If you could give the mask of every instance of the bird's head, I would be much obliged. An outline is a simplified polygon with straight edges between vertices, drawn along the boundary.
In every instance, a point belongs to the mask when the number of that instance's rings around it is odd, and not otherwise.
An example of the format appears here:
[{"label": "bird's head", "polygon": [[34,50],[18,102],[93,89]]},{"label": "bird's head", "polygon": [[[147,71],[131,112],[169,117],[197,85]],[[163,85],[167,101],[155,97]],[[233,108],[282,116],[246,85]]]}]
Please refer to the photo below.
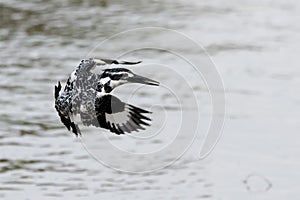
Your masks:
[{"label": "bird's head", "polygon": [[109,89],[110,91],[120,85],[127,83],[139,83],[149,85],[159,86],[159,82],[156,81],[133,73],[133,72],[125,68],[111,68],[109,69],[105,69],[101,76],[100,83],[104,86],[108,87],[108,91]]}]

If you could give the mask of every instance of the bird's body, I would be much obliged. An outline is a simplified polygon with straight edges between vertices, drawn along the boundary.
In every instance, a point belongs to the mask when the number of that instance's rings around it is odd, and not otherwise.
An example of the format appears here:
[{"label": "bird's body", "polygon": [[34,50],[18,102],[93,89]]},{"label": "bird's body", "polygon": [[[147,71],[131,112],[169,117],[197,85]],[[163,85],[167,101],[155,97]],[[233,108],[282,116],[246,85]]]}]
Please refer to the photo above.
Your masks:
[{"label": "bird's body", "polygon": [[[151,113],[145,110],[123,102],[109,93],[116,87],[123,84],[131,82],[140,83],[151,85],[158,85],[159,83],[150,79],[136,75],[126,68],[105,68],[110,64],[119,64],[128,65],[137,64],[141,62],[120,62],[115,60],[99,59],[88,59],[86,60],[82,60],[76,69],[70,76],[63,91],[60,82],[55,87],[55,107],[63,124],[76,135],[80,135],[81,133],[79,128],[74,120],[74,116],[79,114],[83,125],[90,126],[90,125],[107,129],[117,134],[123,134],[126,132],[138,131],[140,129],[144,129],[143,125],[147,126],[151,120],[145,114]],[[99,68],[103,69],[101,73],[94,73]],[[118,120],[116,116],[121,114],[124,115]]]}]

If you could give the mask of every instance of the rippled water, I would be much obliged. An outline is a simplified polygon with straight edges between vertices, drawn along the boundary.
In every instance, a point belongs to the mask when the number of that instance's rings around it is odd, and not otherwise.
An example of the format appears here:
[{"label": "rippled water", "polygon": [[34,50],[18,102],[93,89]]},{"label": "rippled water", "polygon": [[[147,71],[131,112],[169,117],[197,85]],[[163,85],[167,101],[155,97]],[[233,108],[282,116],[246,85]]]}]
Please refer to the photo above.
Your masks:
[{"label": "rippled water", "polygon": [[[59,1],[32,0],[28,1],[0,1],[1,20],[0,27],[0,86],[1,117],[0,124],[0,198],[5,199],[59,199],[63,198],[72,199],[188,199],[294,199],[298,197],[300,175],[299,170],[299,109],[300,97],[298,89],[300,75],[298,57],[300,38],[299,12],[300,6],[298,1],[285,1],[275,0],[255,1],[251,0],[177,1],[83,1],[79,0]],[[213,154],[203,161],[197,161],[192,153],[167,168],[146,174],[133,174],[117,171],[100,164],[85,150],[83,142],[91,149],[96,144],[99,155],[103,154],[117,161],[117,166],[126,161],[126,157],[121,160],[107,149],[99,138],[99,132],[86,127],[82,140],[74,138],[61,124],[53,108],[53,87],[57,80],[64,80],[81,59],[89,55],[110,58],[115,58],[137,44],[149,44],[149,39],[154,38],[180,50],[184,54],[198,57],[198,49],[188,48],[162,33],[147,35],[140,34],[133,37],[112,40],[107,46],[94,49],[103,40],[122,31],[146,26],[156,26],[173,29],[182,32],[202,44],[213,58],[223,79],[226,91],[227,119],[223,135]],[[177,116],[179,111],[176,100],[162,88],[160,93],[149,87],[145,92],[138,91],[132,101],[138,105],[151,108],[153,101],[164,102],[172,116]],[[119,137],[105,133],[111,140],[113,144],[119,145],[129,151],[138,152],[159,148],[161,144],[165,144],[172,135],[172,129],[161,138],[150,142],[139,140],[133,142],[131,137]],[[177,67],[184,65],[180,60],[174,58],[164,52],[156,50],[148,51],[145,50],[122,56],[132,59],[144,60],[145,68],[152,63]],[[192,87],[196,92],[201,101],[201,119],[207,124],[210,112],[209,95],[203,81],[190,78]],[[176,91],[188,100],[190,97],[176,80],[166,73],[158,73],[151,66],[146,70],[137,67],[133,69],[160,81],[168,86],[181,88]],[[130,167],[138,170],[144,166],[151,166],[150,162],[135,160]],[[164,156],[158,156],[156,161],[160,163],[174,159],[168,154]],[[154,107],[154,122],[159,121],[159,108]],[[119,95],[125,97],[127,89],[119,90]],[[172,123],[176,124],[177,117],[169,117]],[[191,71],[187,69],[183,77],[190,76]],[[191,139],[187,135],[182,141]],[[194,147],[196,154],[198,149]]]}]

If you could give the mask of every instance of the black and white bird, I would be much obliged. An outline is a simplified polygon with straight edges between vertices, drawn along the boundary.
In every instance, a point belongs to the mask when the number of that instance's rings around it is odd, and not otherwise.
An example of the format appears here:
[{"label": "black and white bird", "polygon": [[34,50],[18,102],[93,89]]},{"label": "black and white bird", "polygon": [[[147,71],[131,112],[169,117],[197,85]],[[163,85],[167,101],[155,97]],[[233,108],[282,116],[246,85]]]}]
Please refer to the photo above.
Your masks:
[{"label": "black and white bird", "polygon": [[124,102],[109,93],[118,86],[128,83],[138,83],[156,86],[158,86],[159,82],[140,76],[125,68],[109,68],[109,65],[133,65],[138,64],[142,61],[136,62],[132,62],[103,59],[91,59],[81,60],[79,65],[69,77],[63,90],[60,81],[55,87],[54,95],[55,99],[55,108],[57,111],[61,121],[69,131],[71,131],[77,136],[81,134],[78,124],[74,121],[75,115],[80,115],[81,120],[83,125],[99,127],[110,130],[112,132],[118,134],[130,133],[134,131],[144,130],[151,120],[147,115],[151,113],[151,112]]}]

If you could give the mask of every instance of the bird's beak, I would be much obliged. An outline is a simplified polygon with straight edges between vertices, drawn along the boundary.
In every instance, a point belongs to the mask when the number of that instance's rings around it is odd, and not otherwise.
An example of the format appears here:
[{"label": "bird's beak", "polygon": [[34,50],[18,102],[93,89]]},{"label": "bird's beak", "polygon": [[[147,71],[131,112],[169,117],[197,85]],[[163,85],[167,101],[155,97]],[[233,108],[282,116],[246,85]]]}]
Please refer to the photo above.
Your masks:
[{"label": "bird's beak", "polygon": [[130,82],[134,83],[138,83],[157,86],[159,85],[159,82],[156,81],[142,76],[136,75],[132,76],[134,77],[129,77],[127,80]]}]

